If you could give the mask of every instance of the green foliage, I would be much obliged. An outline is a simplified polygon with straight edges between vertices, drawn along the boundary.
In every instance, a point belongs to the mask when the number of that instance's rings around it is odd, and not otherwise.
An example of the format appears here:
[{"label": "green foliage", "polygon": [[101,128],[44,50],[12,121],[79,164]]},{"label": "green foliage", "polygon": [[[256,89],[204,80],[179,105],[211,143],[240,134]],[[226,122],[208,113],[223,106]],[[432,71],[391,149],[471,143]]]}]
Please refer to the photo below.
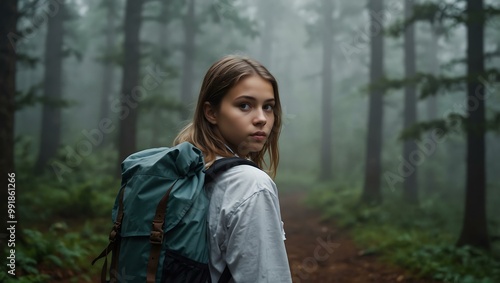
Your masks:
[{"label": "green foliage", "polygon": [[422,3],[415,3],[413,6],[413,15],[406,19],[400,19],[386,29],[387,34],[393,37],[398,37],[402,35],[407,27],[417,22],[428,22],[432,24],[442,26],[441,31],[448,32],[454,27],[463,22],[464,14],[463,8],[459,7],[456,3],[448,3],[440,2],[436,3],[427,1]]},{"label": "green foliage", "polygon": [[[317,207],[321,209],[323,213],[323,217],[326,219],[335,218],[340,215],[344,216],[338,219],[338,224],[342,227],[346,228],[351,227],[357,223],[357,216],[354,214],[344,212],[357,209],[357,196],[347,189],[337,186],[334,190],[328,190],[334,186],[333,183],[326,183],[313,187],[312,191],[307,200],[308,205]],[[341,200],[342,204],[339,203]]]},{"label": "green foliage", "polygon": [[15,101],[16,112],[26,107],[30,107],[39,104],[48,105],[53,107],[64,108],[74,106],[76,103],[73,101],[65,99],[58,99],[50,98],[40,95],[42,88],[43,84],[39,83],[31,86],[26,92],[16,92],[16,103]]},{"label": "green foliage", "polygon": [[64,48],[62,52],[62,56],[64,57],[68,57],[73,56],[77,59],[78,62],[81,62],[83,57],[82,51],[79,50],[73,47],[64,46]]},{"label": "green foliage", "polygon": [[123,64],[123,58],[124,56],[122,48],[120,45],[116,44],[115,46],[107,46],[103,48],[100,48],[100,52],[95,57],[96,62],[98,62],[102,64],[110,64],[112,65],[121,67]]},{"label": "green foliage", "polygon": [[49,227],[47,231],[42,232],[41,230],[27,229],[22,229],[22,244],[18,244],[16,250],[16,281],[9,281],[12,276],[0,271],[0,282],[41,282],[39,283],[51,282],[51,278],[66,277],[80,278],[90,282],[88,267],[89,267],[90,258],[97,254],[96,247],[104,246],[107,240],[104,234],[94,233],[88,221],[78,231],[74,227],[70,227],[64,222],[56,222]]},{"label": "green foliage", "polygon": [[53,217],[68,219],[78,219],[84,217],[89,217],[102,216],[109,212],[112,199],[108,194],[103,194],[104,189],[115,187],[110,180],[100,179],[102,180],[88,180],[82,184],[74,185],[69,187],[55,183],[44,182],[38,185],[36,189],[40,192],[46,192],[44,197],[27,197],[22,201],[28,205],[25,214],[34,217],[39,218],[39,220],[47,220]]},{"label": "green foliage", "polygon": [[[454,92],[460,93],[471,82],[475,82],[481,85],[484,90],[484,96],[487,98],[493,95],[496,89],[491,83],[500,81],[500,71],[493,68],[487,70],[483,73],[469,76],[457,76],[437,75],[419,72],[413,78],[391,79],[385,78],[369,86],[369,88],[385,91],[403,89],[406,85],[413,84],[420,88],[420,100],[440,94],[447,94]],[[426,132],[434,129],[438,129],[444,134],[452,132],[461,132],[466,133],[480,130],[497,132],[500,131],[500,114],[497,109],[491,109],[492,115],[486,119],[485,124],[479,125],[472,125],[468,124],[467,116],[460,113],[454,113],[444,112],[447,116],[442,119],[438,119],[417,123],[401,131],[399,138],[402,139],[420,138]],[[463,102],[462,106],[464,113],[467,106]]]},{"label": "green foliage", "polygon": [[417,22],[428,22],[434,25],[436,23],[442,26],[440,30],[444,32],[448,32],[459,25],[466,23],[469,21],[477,21],[478,17],[486,21],[491,18],[499,17],[500,13],[500,9],[497,7],[489,5],[485,5],[484,9],[481,13],[470,19],[467,18],[465,5],[459,1],[455,1],[455,3],[447,3],[443,1],[434,2],[428,1],[414,4],[413,11],[414,9],[413,15],[409,18],[405,20],[400,20],[387,28],[386,33],[393,37],[398,37],[402,35],[407,27]]},{"label": "green foliage", "polygon": [[456,247],[452,245],[456,240],[454,236],[459,232],[456,223],[460,223],[461,211],[456,209],[455,200],[448,200],[448,205],[443,205],[443,197],[435,196],[429,196],[418,207],[399,206],[400,200],[390,194],[385,200],[385,204],[380,206],[366,206],[359,203],[360,190],[330,183],[316,186],[312,191],[307,200],[308,205],[321,209],[325,218],[332,219],[341,227],[349,229],[353,238],[364,250],[364,254],[377,254],[384,260],[404,267],[412,271],[418,276],[432,278],[448,282],[500,282],[500,256],[494,251],[490,253],[469,247]]},{"label": "green foliage", "polygon": [[[452,70],[456,65],[467,64],[467,58],[457,58],[451,60],[445,64],[444,64],[440,67],[444,70]],[[500,56],[500,52],[498,51],[485,51],[484,54],[484,58],[486,62],[494,59]],[[497,71],[495,70],[491,70],[490,72],[493,71]],[[498,79],[498,73],[497,76],[497,81]]]},{"label": "green foliage", "polygon": [[206,11],[203,12],[202,15],[206,15],[206,17],[210,18],[213,23],[218,24],[222,23],[227,26],[238,31],[243,35],[252,38],[258,37],[259,33],[257,27],[257,21],[250,18],[241,14],[240,9],[244,8],[246,7],[238,7],[237,1],[231,0],[218,0],[212,2]]},{"label": "green foliage", "polygon": [[19,92],[16,93],[16,97],[15,106],[17,111],[18,111],[26,107],[32,106],[37,104],[41,102],[41,98],[38,93],[42,91],[42,83],[38,83],[40,84],[35,84],[31,86],[28,90],[23,93]]},{"label": "green foliage", "polygon": [[464,130],[464,126],[466,122],[466,117],[462,115],[454,113],[450,113],[445,119],[437,119],[429,121],[416,123],[413,125],[405,129],[403,129],[399,137],[400,140],[413,139],[420,139],[425,133],[429,131],[436,130],[436,134],[439,135],[438,139],[444,138],[444,135],[461,132]]},{"label": "green foliage", "polygon": [[[114,168],[116,151],[108,147],[95,151],[90,155],[82,158],[81,163],[75,167],[60,180],[50,171],[38,176],[30,175],[34,161],[33,154],[30,154],[30,142],[27,138],[19,137],[16,142],[16,172],[23,172],[15,175],[19,190],[19,213],[22,225],[19,230],[20,235],[16,244],[16,282],[50,282],[58,278],[73,278],[90,282],[90,277],[98,268],[89,270],[91,259],[95,257],[107,243],[107,234],[111,217],[111,210],[117,192],[119,188],[119,180],[112,174]],[[0,276],[0,282],[13,282],[10,275],[1,271]],[[56,161],[69,165],[66,154],[62,151]]]},{"label": "green foliage", "polygon": [[416,123],[409,127],[401,131],[399,138],[400,140],[415,139],[419,139],[427,132],[434,130],[436,130],[437,139],[442,139],[446,135],[456,133],[463,133],[479,131],[490,131],[498,133],[500,132],[500,112],[496,112],[491,115],[492,117],[487,119],[485,125],[475,125],[468,123],[467,116],[455,113],[451,113],[443,119],[436,119],[434,120]]},{"label": "green foliage", "polygon": [[90,217],[109,217],[114,198],[119,187],[119,179],[113,174],[118,167],[114,163],[116,152],[108,147],[100,150],[95,149],[92,155],[84,157],[80,155],[81,163],[74,167],[69,158],[77,158],[73,156],[69,156],[61,149],[58,159],[52,160],[68,167],[70,171],[59,177],[52,170],[35,177],[26,172],[33,172],[34,157],[30,150],[31,142],[26,138],[19,138],[16,143],[16,168],[18,172],[25,172],[16,177],[20,188],[28,188],[20,192],[20,201],[22,205],[19,212],[24,222],[31,223],[51,220],[55,218],[70,219],[86,219]]},{"label": "green foliage", "polygon": [[16,52],[16,62],[22,64],[27,67],[30,68],[34,68],[40,63],[41,59],[36,57],[31,56],[31,55],[18,52],[17,54]]},{"label": "green foliage", "polygon": [[411,269],[417,266],[420,273],[425,274],[434,274],[433,278],[449,282],[461,282],[465,283],[470,282],[498,282],[500,275],[500,261],[495,259],[484,251],[478,250],[468,246],[462,247],[458,247],[446,245],[427,245],[418,250],[411,251],[410,256],[400,255],[398,259]]},{"label": "green foliage", "polygon": [[[420,94],[419,99],[424,99],[430,96],[447,93],[443,91],[455,91],[462,90],[466,83],[470,81],[474,80],[478,77],[475,76],[468,79],[466,76],[459,76],[453,77],[442,75],[437,76],[433,74],[429,74],[421,72],[417,72],[415,76],[410,78],[394,79],[385,78],[369,86],[372,89],[385,91],[401,89],[408,85],[412,84],[420,87]],[[490,73],[483,74],[486,78]],[[497,70],[490,70],[491,72],[495,72]]]},{"label": "green foliage", "polygon": [[18,276],[16,275],[15,277],[11,275],[7,274],[6,270],[2,269],[1,271],[0,269],[0,282],[7,283],[45,283],[49,282],[50,276],[49,276],[45,274],[34,274]]}]

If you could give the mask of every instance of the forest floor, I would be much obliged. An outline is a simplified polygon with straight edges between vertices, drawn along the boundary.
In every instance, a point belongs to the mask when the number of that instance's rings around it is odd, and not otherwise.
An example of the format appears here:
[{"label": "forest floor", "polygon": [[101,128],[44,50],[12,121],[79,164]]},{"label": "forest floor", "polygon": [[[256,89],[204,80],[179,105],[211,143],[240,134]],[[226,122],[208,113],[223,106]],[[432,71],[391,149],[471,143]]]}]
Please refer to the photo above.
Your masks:
[{"label": "forest floor", "polygon": [[382,283],[403,282],[421,283],[426,282],[439,282],[427,279],[417,279],[408,272],[399,268],[383,263],[373,255],[364,255],[363,250],[357,247],[346,231],[338,229],[333,221],[322,221],[319,212],[306,207],[303,203],[306,194],[293,192],[294,193],[282,192],[280,196],[281,211],[287,240],[285,241],[294,283],[310,282],[319,283],[327,282],[350,283],[361,283],[378,282]]}]

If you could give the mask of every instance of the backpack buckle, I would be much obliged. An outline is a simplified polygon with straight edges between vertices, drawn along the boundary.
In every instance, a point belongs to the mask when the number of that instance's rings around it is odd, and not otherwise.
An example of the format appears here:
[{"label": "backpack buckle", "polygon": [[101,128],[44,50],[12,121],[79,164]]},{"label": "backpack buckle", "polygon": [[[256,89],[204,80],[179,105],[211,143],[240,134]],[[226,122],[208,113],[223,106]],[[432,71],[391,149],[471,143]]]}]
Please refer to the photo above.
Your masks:
[{"label": "backpack buckle", "polygon": [[161,244],[163,240],[163,229],[162,231],[163,222],[153,222],[152,225],[152,229],[150,235],[150,243],[155,244]]},{"label": "backpack buckle", "polygon": [[110,233],[109,238],[110,242],[116,241],[115,240],[116,236],[120,230],[121,226],[121,223],[117,222],[116,222],[113,227]]}]

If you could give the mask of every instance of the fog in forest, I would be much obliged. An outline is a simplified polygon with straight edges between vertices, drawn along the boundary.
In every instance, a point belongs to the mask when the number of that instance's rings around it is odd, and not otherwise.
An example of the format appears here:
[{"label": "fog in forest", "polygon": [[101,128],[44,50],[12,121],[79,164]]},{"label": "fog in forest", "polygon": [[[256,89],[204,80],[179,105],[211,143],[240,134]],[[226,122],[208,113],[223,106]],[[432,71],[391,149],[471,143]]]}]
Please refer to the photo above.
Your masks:
[{"label": "fog in forest", "polygon": [[[23,187],[18,190],[34,196],[54,193],[53,201],[26,198],[22,216],[34,223],[68,215],[63,208],[41,215],[43,204],[50,208],[56,200],[67,209],[72,206],[71,198],[88,199],[89,210],[97,200],[97,211],[109,211],[119,186],[103,188],[104,184],[118,185],[120,162],[130,154],[146,148],[171,146],[176,135],[191,120],[204,75],[212,63],[229,54],[248,56],[261,62],[277,78],[283,113],[283,124],[280,140],[280,166],[275,180],[280,191],[312,193],[319,185],[342,191],[351,190],[361,202],[375,204],[398,202],[401,206],[440,207],[453,217],[443,224],[454,237],[449,241],[490,249],[499,254],[500,222],[499,216],[500,188],[500,20],[497,1],[461,1],[433,1],[257,0],[153,0],[145,1],[61,0],[39,1],[17,0],[17,30],[4,35],[3,47],[15,45],[15,67],[1,73],[15,81],[15,114],[7,120],[13,122],[11,149],[3,152],[12,157],[17,179],[27,185],[37,180],[38,188]],[[464,19],[480,10],[478,23]],[[7,23],[8,9],[3,9],[0,22]],[[106,191],[108,201],[98,200],[102,189]],[[2,68],[11,60],[5,57]],[[69,195],[68,185],[75,188]]]},{"label": "fog in forest", "polygon": [[[263,63],[278,80],[282,102],[284,123],[280,140],[281,153],[280,174],[317,177],[322,169],[321,157],[327,158],[328,177],[335,180],[360,185],[363,181],[367,142],[370,70],[370,41],[383,31],[371,25],[364,1],[333,1],[328,8],[320,1],[243,1],[148,1],[142,7],[139,44],[140,62],[138,70],[140,98],[131,105],[137,112],[137,150],[160,146],[170,146],[174,137],[191,116],[204,74],[212,63],[224,55],[233,54],[249,56]],[[93,154],[100,146],[100,134],[109,144],[106,153],[117,152],[120,95],[122,90],[125,1],[71,1],[65,10],[63,39],[61,43],[61,98],[60,149],[69,155],[76,154],[86,158],[99,158]],[[447,135],[442,141],[426,143],[426,137],[422,136],[413,159],[403,158],[403,143],[400,136],[404,126],[404,87],[385,90],[383,97],[382,138],[382,187],[393,189],[388,193],[401,193],[401,178],[409,171],[418,171],[418,188],[427,191],[447,191],[461,194],[464,190],[466,141],[462,133]],[[51,19],[61,8],[56,0],[51,6],[40,5],[33,16],[19,20],[20,29],[34,29],[31,33],[17,42],[17,50],[30,57],[18,64],[16,84],[19,92],[29,95],[30,102],[16,113],[15,133],[30,157],[35,159],[40,149],[42,106],[39,102],[43,96],[45,47],[49,46],[45,18]],[[464,76],[467,66],[462,63],[466,54],[466,30],[462,25],[449,29],[450,23],[423,22],[416,23],[414,44],[416,72],[436,74],[443,76]],[[450,114],[464,115],[466,111],[465,85],[458,85],[450,89],[440,89],[436,95],[415,100],[416,116],[414,123],[422,123],[437,119],[447,119]],[[404,37],[384,36],[383,68],[386,78],[392,80],[404,80]],[[499,184],[500,138],[493,131],[486,134],[487,181],[489,188]],[[404,13],[403,1],[385,1],[385,6],[373,19],[385,19],[384,26],[401,24]],[[497,50],[500,39],[497,32],[500,22],[497,18],[487,21],[485,35],[485,53]],[[495,83],[490,83],[488,90],[487,114],[497,114],[499,104]],[[99,129],[99,123],[107,118],[113,121],[106,133]],[[486,67],[498,67],[498,58],[486,58]],[[102,162],[119,162],[111,153]],[[328,112],[329,121],[322,120],[323,111]],[[421,97],[422,87],[416,86],[417,97]],[[325,68],[330,68],[328,78],[323,75]],[[321,140],[329,142],[326,152]],[[331,9],[331,15],[324,15],[325,9]],[[324,67],[325,60],[330,60],[331,66]],[[83,170],[78,166],[70,166],[72,170]],[[325,96],[329,96],[329,105],[325,105]],[[49,126],[47,136],[54,136]],[[21,0],[20,7],[30,5]],[[323,136],[326,127],[330,136]]]}]

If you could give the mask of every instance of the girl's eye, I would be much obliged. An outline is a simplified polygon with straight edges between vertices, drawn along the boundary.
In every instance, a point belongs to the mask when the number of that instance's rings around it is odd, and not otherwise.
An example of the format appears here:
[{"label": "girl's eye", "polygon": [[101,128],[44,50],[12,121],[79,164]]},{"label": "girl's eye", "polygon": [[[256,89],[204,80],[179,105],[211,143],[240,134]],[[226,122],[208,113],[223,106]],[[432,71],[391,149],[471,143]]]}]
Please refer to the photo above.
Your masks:
[{"label": "girl's eye", "polygon": [[269,111],[273,111],[274,107],[274,105],[272,105],[268,104],[270,105],[265,105],[264,108],[264,110]]},{"label": "girl's eye", "polygon": [[241,103],[239,106],[240,109],[244,110],[248,110],[250,109],[250,105],[246,103]]}]

